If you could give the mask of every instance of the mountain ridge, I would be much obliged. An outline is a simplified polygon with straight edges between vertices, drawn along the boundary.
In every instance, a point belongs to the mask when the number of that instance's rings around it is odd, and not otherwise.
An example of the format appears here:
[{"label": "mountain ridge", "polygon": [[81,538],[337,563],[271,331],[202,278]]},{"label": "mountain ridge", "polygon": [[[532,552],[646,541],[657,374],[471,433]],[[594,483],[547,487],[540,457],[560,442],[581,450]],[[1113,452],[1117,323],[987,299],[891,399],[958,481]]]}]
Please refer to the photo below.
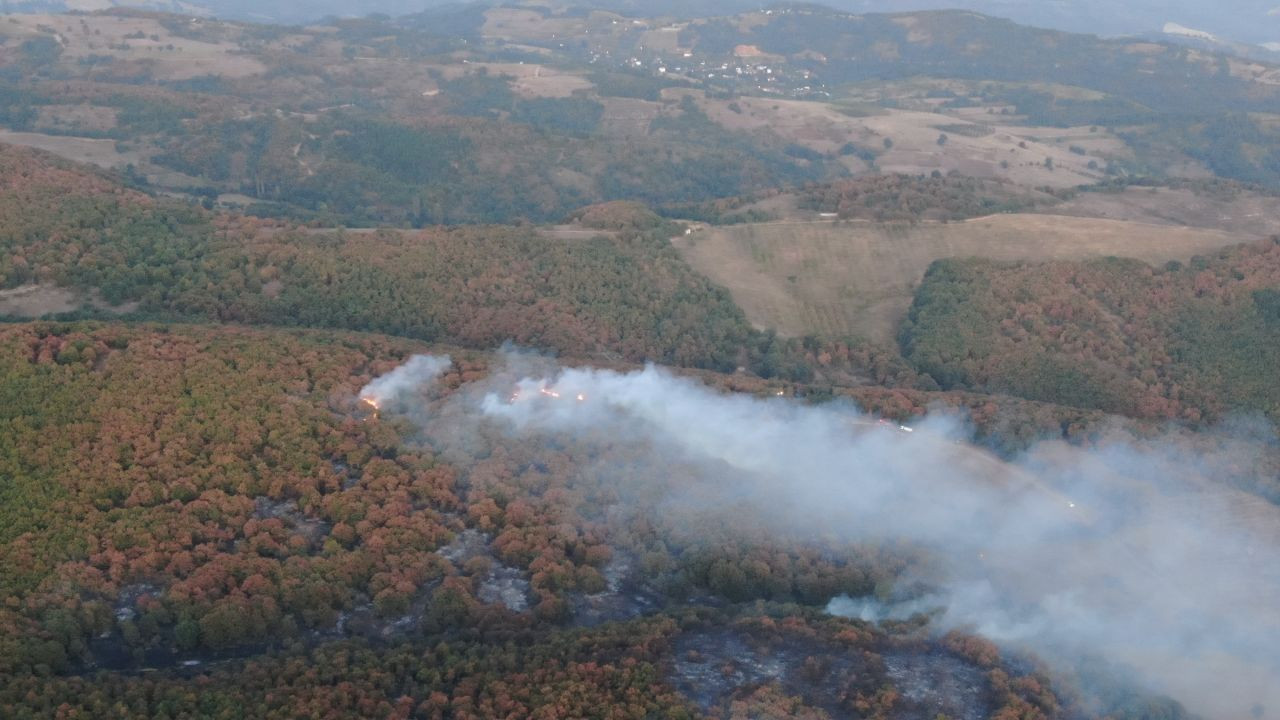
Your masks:
[{"label": "mountain ridge", "polygon": [[[1280,18],[1268,0],[1238,0],[1234,13],[1225,13],[1211,4],[1187,0],[1169,2],[1130,0],[1122,6],[1103,0],[1059,0],[1055,2],[1020,2],[1013,0],[828,0],[822,4],[841,11],[857,13],[904,12],[945,9],[966,9],[1039,27],[1109,36],[1140,36],[1158,34],[1170,23],[1200,30],[1231,43],[1260,47],[1280,41]],[[129,6],[189,14],[205,14],[230,19],[294,23],[314,22],[326,16],[359,17],[370,14],[405,15],[435,8],[468,4],[452,0],[368,0],[353,9],[352,3],[335,0],[312,0],[305,5],[277,0],[199,0],[190,3],[177,0],[11,0],[0,4],[1,12],[95,11],[115,6]],[[665,1],[640,3],[633,0],[585,0],[574,5],[653,16],[680,16],[726,14],[768,8],[772,3],[749,0],[709,0],[694,4]],[[550,1],[517,3],[528,7],[552,7],[564,4]]]}]

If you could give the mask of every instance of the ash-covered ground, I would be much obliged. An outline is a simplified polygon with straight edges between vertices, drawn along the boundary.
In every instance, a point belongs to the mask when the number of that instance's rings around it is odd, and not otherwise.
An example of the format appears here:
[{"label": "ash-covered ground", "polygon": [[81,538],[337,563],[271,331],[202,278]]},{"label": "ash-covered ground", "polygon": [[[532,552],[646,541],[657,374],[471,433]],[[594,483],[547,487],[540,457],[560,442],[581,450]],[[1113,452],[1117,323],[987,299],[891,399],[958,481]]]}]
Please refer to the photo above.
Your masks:
[{"label": "ash-covered ground", "polygon": [[671,682],[711,717],[728,717],[764,687],[784,697],[800,699],[806,707],[822,710],[832,717],[861,717],[878,708],[888,710],[888,717],[903,720],[934,720],[940,716],[960,720],[983,720],[992,712],[991,690],[984,670],[935,643],[919,641],[892,644],[879,651],[848,649],[792,634],[765,634],[734,626],[693,630],[682,634],[676,642],[671,670]]}]

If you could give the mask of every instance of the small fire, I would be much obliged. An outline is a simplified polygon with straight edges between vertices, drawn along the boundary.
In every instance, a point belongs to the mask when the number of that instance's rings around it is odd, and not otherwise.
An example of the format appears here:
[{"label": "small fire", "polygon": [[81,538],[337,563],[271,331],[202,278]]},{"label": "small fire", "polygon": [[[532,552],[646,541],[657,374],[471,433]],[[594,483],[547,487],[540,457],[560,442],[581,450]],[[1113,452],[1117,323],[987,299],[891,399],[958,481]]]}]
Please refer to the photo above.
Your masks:
[{"label": "small fire", "polygon": [[380,416],[380,401],[375,396],[361,396],[360,401],[369,409],[369,413],[362,420],[366,422],[371,419],[378,419]]},{"label": "small fire", "polygon": [[[560,399],[563,397],[562,392],[551,387],[544,386],[537,389],[538,395],[552,399]],[[507,402],[513,404],[520,400],[522,396],[520,389],[517,389],[512,391]],[[586,395],[582,393],[578,393],[570,397],[576,397],[577,402],[584,402],[586,399]]]}]

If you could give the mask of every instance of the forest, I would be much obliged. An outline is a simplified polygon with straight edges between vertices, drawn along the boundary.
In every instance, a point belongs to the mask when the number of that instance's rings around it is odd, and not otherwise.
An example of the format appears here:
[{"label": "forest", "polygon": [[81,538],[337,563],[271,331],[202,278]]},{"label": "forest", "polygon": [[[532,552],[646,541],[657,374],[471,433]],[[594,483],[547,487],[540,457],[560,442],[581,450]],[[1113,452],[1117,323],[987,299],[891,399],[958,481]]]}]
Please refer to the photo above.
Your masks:
[{"label": "forest", "polygon": [[[8,287],[45,281],[97,294],[109,304],[133,303],[134,316],[369,331],[488,350],[507,341],[575,356],[731,371],[743,366],[761,376],[845,386],[869,382],[909,389],[955,389],[1009,393],[1029,399],[1150,419],[1210,420],[1235,409],[1274,413],[1277,401],[1267,383],[1277,279],[1275,244],[1268,242],[1157,269],[1123,259],[1009,267],[983,261],[943,261],[929,271],[901,333],[901,353],[853,338],[784,338],[752,328],[727,293],[693,271],[665,241],[681,227],[637,205],[617,204],[585,207],[570,218],[601,231],[594,239],[570,242],[544,237],[529,228],[491,227],[369,232],[316,229],[284,222],[209,212],[127,190],[111,179],[39,153],[11,148],[0,154],[0,204],[8,209],[0,265]],[[886,177],[805,189],[800,203],[905,219],[985,213],[1008,204],[1048,201],[972,180]]]},{"label": "forest", "polygon": [[[617,717],[755,717],[762,713],[889,717],[910,704],[877,657],[950,658],[978,678],[993,717],[1053,717],[1078,699],[973,637],[922,640],[910,622],[895,630],[827,617],[816,610],[833,595],[883,593],[914,560],[911,552],[852,546],[829,550],[707,523],[696,539],[682,533],[676,516],[600,516],[618,488],[588,483],[575,468],[607,459],[567,437],[556,447],[478,432],[463,455],[441,453],[453,423],[447,416],[423,438],[402,420],[372,416],[354,397],[360,386],[424,348],[415,339],[451,343],[454,360],[433,402],[494,370],[486,350],[508,338],[598,364],[653,359],[697,369],[716,387],[765,396],[788,392],[815,403],[843,397],[881,415],[906,420],[945,403],[969,414],[987,444],[1012,453],[1048,433],[1082,442],[1109,422],[1100,412],[945,392],[889,352],[852,340],[786,340],[752,329],[726,295],[690,271],[662,240],[680,227],[633,203],[585,208],[572,219],[601,233],[593,240],[559,242],[520,228],[346,232],[212,213],[125,189],[113,179],[28,150],[7,150],[0,196],[13,221],[5,242],[6,284],[51,282],[99,292],[109,303],[136,302],[132,323],[68,321],[10,324],[0,332],[3,435],[0,555],[5,704],[19,717],[169,716],[294,713],[320,707],[327,716],[488,717],[498,706],[513,716],[576,715],[589,706],[617,707]],[[805,652],[794,664],[809,673],[693,701],[671,687],[673,662],[690,673],[741,641],[761,652]],[[631,617],[639,601],[671,609],[626,623],[599,621]],[[281,329],[280,324],[384,332],[360,335]],[[718,611],[685,604],[690,595],[717,598]],[[1149,702],[1117,691],[1116,707]],[[842,664],[851,647],[862,654],[857,667]],[[723,376],[743,361],[756,372]],[[139,668],[169,668],[139,681]],[[661,493],[630,498],[641,508]]]},{"label": "forest", "polygon": [[[850,339],[814,340],[787,339],[752,328],[727,293],[690,269],[666,241],[678,228],[650,213],[618,212],[627,205],[584,208],[578,217],[603,228],[596,238],[571,243],[544,237],[531,228],[491,226],[362,232],[311,228],[275,221],[211,212],[125,190],[106,176],[78,169],[44,154],[9,147],[0,152],[0,206],[10,209],[1,247],[0,266],[8,288],[41,281],[99,294],[111,306],[132,302],[137,319],[181,319],[374,331],[489,350],[507,341],[568,354],[731,371],[743,365],[767,377],[811,380],[826,343],[861,344]],[[859,372],[860,368],[827,362],[833,372]]]},{"label": "forest", "polygon": [[[806,641],[811,656],[858,650],[869,669],[832,679],[817,670],[802,690],[775,688],[733,701],[732,717],[753,717],[768,706],[852,708],[866,717],[882,717],[905,702],[874,657],[884,652],[954,654],[983,678],[995,717],[1046,717],[1059,707],[1043,676],[1013,669],[984,641],[956,636],[937,646],[922,646],[907,624],[897,633],[804,611],[838,592],[866,595],[901,571],[905,558],[855,547],[833,556],[750,536],[727,526],[699,541],[637,515],[609,520],[593,509],[618,488],[588,483],[573,468],[591,460],[571,439],[559,450],[482,433],[469,440],[471,457],[445,460],[438,439],[414,440],[408,424],[368,416],[354,397],[361,384],[422,346],[382,336],[183,326],[39,323],[9,326],[1,332],[4,440],[0,455],[6,474],[23,482],[5,485],[1,547],[4,703],[14,717],[124,717],[304,713],[320,716],[489,717],[496,709],[515,717],[589,716],[592,702],[615,707],[607,717],[698,717],[701,710],[663,684],[662,671],[679,639],[729,631],[763,647]],[[672,603],[670,611],[632,622],[571,629],[583,599],[603,591],[619,557],[644,567],[632,591]],[[529,613],[496,605],[485,589],[498,572],[526,575]],[[489,357],[463,352],[440,383],[439,402],[462,383],[489,373]],[[700,588],[733,604],[721,610],[682,608],[679,599]],[[191,668],[137,679],[126,670],[158,665]],[[482,537],[480,551],[452,552],[464,540]]]},{"label": "forest", "polygon": [[[1153,597],[1184,576],[1136,563],[1200,527],[1129,526],[1122,484],[1089,494],[1083,464],[1047,481],[1041,470],[1063,457],[1158,467],[1170,457],[1204,459],[1192,504],[1231,497],[1247,509],[1222,534],[1267,526],[1279,497],[1280,238],[1262,239],[1280,181],[1280,68],[1179,45],[1051,32],[965,12],[853,16],[804,3],[717,17],[618,14],[589,6],[447,5],[406,17],[335,18],[293,28],[126,8],[46,15],[0,12],[0,717],[9,718],[506,718],[1159,720],[1193,718],[1177,691],[1088,646],[1082,662],[963,615],[967,602],[1037,619],[1039,595],[993,597],[1011,567],[1056,573],[1058,564],[1021,565],[1019,540],[1047,526],[1052,544],[1115,557],[1079,559],[1119,598],[1131,582]],[[975,257],[928,255],[892,298],[863,298],[841,277],[827,289],[853,312],[886,315],[889,341],[775,330],[689,262],[683,250],[732,224],[820,225],[886,263],[908,242],[948,244],[974,218],[1042,224],[1058,208],[1089,227],[1160,229],[1194,214],[1213,252],[1156,265],[1119,257],[1008,263]],[[680,443],[665,444],[652,415],[578,426],[520,426],[544,410],[593,406],[544,382],[521,407],[525,379],[574,373],[655,378],[644,407],[670,411]],[[751,244],[731,272],[788,267],[749,289],[773,303],[799,296],[829,254],[787,267],[785,252]],[[758,407],[809,433],[777,469],[762,470]],[[427,355],[439,373],[382,397],[366,393]],[[953,548],[895,528],[952,523],[981,537]],[[1248,643],[1195,617],[1177,625],[1187,635]],[[686,410],[689,395],[723,402],[731,419]],[[811,499],[832,515],[787,523]],[[1142,499],[1175,507],[1177,495],[1162,485]],[[752,490],[784,477],[764,509]],[[696,452],[717,432],[726,435],[724,453]],[[934,464],[898,479],[893,462]],[[623,392],[600,403],[621,414]],[[1126,530],[1140,542],[1105,545]]]},{"label": "forest", "polygon": [[[492,98],[466,96],[453,112],[476,116],[470,121],[444,120],[422,127],[411,127],[368,116],[352,115],[333,119],[322,129],[281,121],[230,121],[174,138],[158,160],[169,167],[224,183],[266,201],[300,209],[302,217],[338,217],[351,224],[388,223],[419,227],[443,224],[557,220],[580,206],[606,200],[636,200],[652,203],[707,199],[759,191],[774,183],[791,183],[822,178],[827,171],[785,155],[768,137],[744,142],[713,123],[681,124],[679,133],[620,145],[591,134],[603,108],[596,102],[574,99],[508,100],[510,122],[490,118]],[[324,163],[300,175],[296,160],[286,153],[305,135],[316,135],[322,138],[308,142],[308,150],[324,157]],[[591,188],[564,184],[551,175],[556,155],[561,164],[592,178]],[[233,171],[233,158],[242,158],[242,165]],[[492,79],[504,89],[506,80]]]},{"label": "forest", "polygon": [[942,260],[929,270],[899,336],[905,359],[946,388],[965,388],[986,392],[1007,392],[1024,397],[1145,418],[1196,421],[1219,418],[1233,411],[1256,411],[1274,418],[1280,407],[1272,372],[1280,361],[1274,298],[1280,279],[1280,241],[1270,240],[1155,269],[1137,261],[1112,258],[1086,262],[1006,265],[980,260]]},{"label": "forest", "polygon": [[841,219],[863,219],[884,222],[951,221],[1002,213],[1027,211],[1040,206],[1049,206],[1057,202],[1055,197],[1046,193],[1029,193],[1011,185],[960,176],[944,177],[939,172],[937,177],[913,177],[898,175],[878,175],[823,184],[806,185],[798,191],[798,207],[825,213],[837,213]]}]

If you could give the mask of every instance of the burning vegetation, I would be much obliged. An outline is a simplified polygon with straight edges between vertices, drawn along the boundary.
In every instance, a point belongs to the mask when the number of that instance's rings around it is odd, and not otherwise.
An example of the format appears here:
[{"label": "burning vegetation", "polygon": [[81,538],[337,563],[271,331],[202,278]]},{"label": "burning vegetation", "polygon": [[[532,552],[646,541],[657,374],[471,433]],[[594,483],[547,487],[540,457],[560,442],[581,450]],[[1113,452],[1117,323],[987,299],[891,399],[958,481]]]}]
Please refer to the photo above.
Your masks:
[{"label": "burning vegetation", "polygon": [[[1112,558],[1110,572],[1133,573],[1147,588],[1158,576],[1185,583],[1185,569],[1129,540],[1115,544],[1116,520],[1095,497],[1100,521],[1087,527],[1038,511],[1061,500],[975,479],[1000,467],[995,458],[964,465],[964,450],[933,422],[913,423],[915,431],[851,432],[845,408],[810,408],[761,387],[762,400],[721,392],[653,370],[625,374],[565,368],[520,356],[447,360],[369,339],[192,327],[167,333],[101,328],[75,331],[112,349],[104,367],[66,364],[25,408],[74,436],[50,469],[66,479],[94,461],[105,433],[120,440],[120,461],[102,481],[123,493],[68,496],[85,533],[109,539],[85,555],[11,516],[8,529],[24,528],[2,556],[10,603],[0,607],[5,632],[0,703],[30,715],[66,703],[91,715],[102,698],[128,695],[137,671],[149,669],[154,701],[185,709],[198,676],[203,703],[258,708],[287,695],[291,712],[322,714],[337,699],[316,677],[342,675],[369,715],[393,714],[382,686],[361,678],[390,677],[428,717],[439,707],[487,718],[500,703],[531,710],[551,697],[588,699],[591,707],[627,707],[637,696],[664,712],[754,717],[777,711],[893,717],[1012,713],[1033,719],[1082,712],[1087,698],[1069,681],[1016,659],[1007,648],[1038,644],[1036,637],[1002,638],[1003,649],[948,629],[1003,619],[972,614],[983,608],[1057,621],[1096,651],[1116,652],[1080,623],[1047,614],[1034,585],[1008,582],[1009,577],[1045,578],[1029,560],[1096,591],[1101,604],[1079,607],[1104,619],[1132,600],[1130,585],[1090,573],[1071,551]],[[210,457],[176,473],[149,438],[179,439],[192,432],[215,438]],[[6,371],[38,379],[30,353],[40,329],[23,325],[0,336],[12,348]],[[886,603],[865,619],[826,612],[839,596]],[[48,434],[15,426],[14,447],[33,458]],[[407,422],[353,423],[351,404],[397,417]],[[48,519],[68,513],[35,495],[24,511]],[[921,463],[957,474],[938,485],[908,471]],[[984,597],[964,581],[977,572],[1003,594]],[[971,556],[936,576],[954,557],[931,548],[937,540]],[[123,510],[145,521],[126,534],[110,519]],[[1148,615],[1179,609],[1156,595],[1142,600]],[[969,544],[963,518],[989,504],[972,529],[983,541]],[[1129,517],[1134,533],[1160,532],[1155,518]],[[1217,522],[1212,512],[1180,524],[1180,533]],[[163,470],[164,483],[131,480],[145,467]],[[511,672],[538,675],[541,701]],[[216,401],[197,408],[183,403],[184,388]],[[386,367],[375,380],[352,378],[353,368]],[[76,615],[62,614],[68,587],[79,600]],[[1008,518],[1020,515],[1044,533],[1029,535]],[[1086,467],[1072,454],[1041,462]],[[519,648],[482,639],[520,637]],[[1237,697],[1255,691],[1241,673]],[[1209,648],[1262,653],[1222,642]],[[903,615],[907,602],[934,599]],[[303,373],[316,389],[298,392]],[[1257,618],[1247,602],[1234,612]],[[1150,622],[1117,615],[1145,630]],[[1241,567],[1220,563],[1227,578]]]}]

